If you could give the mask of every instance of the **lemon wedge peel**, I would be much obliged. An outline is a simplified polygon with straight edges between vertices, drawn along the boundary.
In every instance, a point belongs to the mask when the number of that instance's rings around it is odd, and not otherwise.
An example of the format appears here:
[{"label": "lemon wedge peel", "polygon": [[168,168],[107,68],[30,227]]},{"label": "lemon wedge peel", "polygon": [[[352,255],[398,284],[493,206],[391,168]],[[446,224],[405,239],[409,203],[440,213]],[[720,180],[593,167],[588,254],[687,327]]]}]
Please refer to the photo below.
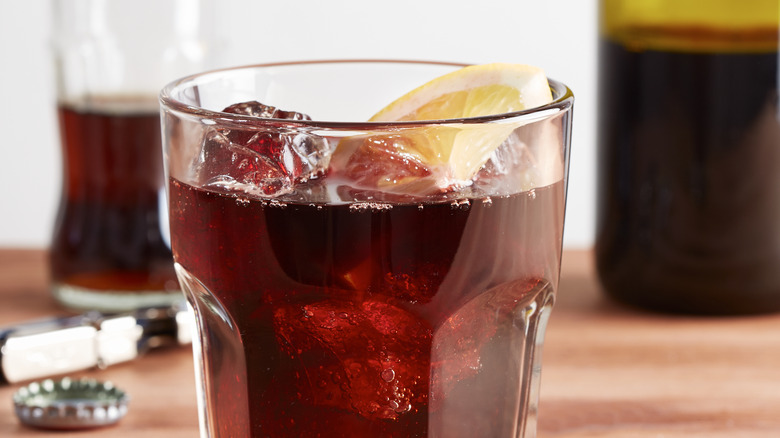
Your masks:
[{"label": "lemon wedge peel", "polygon": [[519,64],[493,63],[465,67],[436,78],[416,88],[397,99],[375,114],[369,121],[410,121],[437,120],[484,116],[519,111],[548,104],[553,100],[548,82],[543,70],[537,67]]}]

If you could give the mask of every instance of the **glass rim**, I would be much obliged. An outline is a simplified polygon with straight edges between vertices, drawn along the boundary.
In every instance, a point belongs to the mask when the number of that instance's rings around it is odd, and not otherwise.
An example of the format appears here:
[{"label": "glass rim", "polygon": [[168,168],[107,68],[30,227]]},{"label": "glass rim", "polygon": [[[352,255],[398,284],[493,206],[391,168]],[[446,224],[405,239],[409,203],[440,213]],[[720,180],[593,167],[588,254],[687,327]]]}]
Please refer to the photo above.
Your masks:
[{"label": "glass rim", "polygon": [[245,65],[210,70],[186,76],[173,81],[162,88],[158,96],[161,107],[198,118],[242,124],[247,123],[269,122],[277,125],[341,129],[345,128],[354,129],[378,129],[390,127],[409,127],[429,125],[448,125],[479,124],[528,118],[536,119],[570,109],[573,105],[574,95],[568,86],[561,82],[548,77],[548,81],[554,94],[554,101],[544,105],[517,111],[474,117],[412,121],[351,121],[297,120],[257,117],[212,110],[184,103],[172,97],[172,92],[193,82],[202,77],[217,75],[221,73],[275,67],[299,66],[323,64],[341,65],[373,63],[378,64],[399,64],[465,67],[473,64],[437,61],[404,60],[388,59],[332,59],[328,60],[312,60],[266,63]]}]

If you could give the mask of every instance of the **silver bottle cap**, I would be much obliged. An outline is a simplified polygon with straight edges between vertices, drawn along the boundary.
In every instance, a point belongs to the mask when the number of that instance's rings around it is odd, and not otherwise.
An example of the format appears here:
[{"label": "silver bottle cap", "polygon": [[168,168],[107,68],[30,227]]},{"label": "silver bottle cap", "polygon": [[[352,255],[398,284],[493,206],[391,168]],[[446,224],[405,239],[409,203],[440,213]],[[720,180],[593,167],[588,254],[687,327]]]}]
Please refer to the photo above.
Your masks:
[{"label": "silver bottle cap", "polygon": [[67,377],[57,381],[50,379],[32,383],[19,389],[14,395],[15,412],[23,424],[36,428],[68,430],[101,427],[116,423],[126,414],[129,397],[122,391],[109,382],[104,383],[91,379],[71,379]]}]

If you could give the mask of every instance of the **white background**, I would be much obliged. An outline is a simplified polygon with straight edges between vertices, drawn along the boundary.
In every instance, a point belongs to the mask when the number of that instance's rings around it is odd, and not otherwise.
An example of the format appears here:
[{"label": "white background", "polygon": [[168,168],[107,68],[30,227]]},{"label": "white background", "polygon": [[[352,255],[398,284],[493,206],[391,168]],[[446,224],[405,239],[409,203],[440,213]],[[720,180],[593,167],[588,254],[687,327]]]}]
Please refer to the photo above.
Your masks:
[{"label": "white background", "polygon": [[[368,0],[299,0],[295,1],[219,0],[216,18],[226,48],[221,64],[230,65],[308,59],[365,58],[438,60],[470,63],[513,62],[538,65],[544,68],[549,76],[567,83],[576,95],[565,239],[566,247],[587,247],[593,243],[595,194],[595,116],[597,0],[399,0],[380,2]],[[51,22],[50,0],[4,1],[0,16],[0,247],[46,247],[51,234],[61,186],[60,153],[55,111],[54,79],[50,52]]]}]

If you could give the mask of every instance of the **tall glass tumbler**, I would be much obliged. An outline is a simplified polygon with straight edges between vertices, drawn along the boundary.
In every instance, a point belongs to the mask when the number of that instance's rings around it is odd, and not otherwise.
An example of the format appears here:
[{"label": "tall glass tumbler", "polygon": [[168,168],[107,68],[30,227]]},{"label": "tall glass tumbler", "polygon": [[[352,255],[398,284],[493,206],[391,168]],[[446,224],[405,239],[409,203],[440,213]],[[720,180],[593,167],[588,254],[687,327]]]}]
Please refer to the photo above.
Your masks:
[{"label": "tall glass tumbler", "polygon": [[[563,84],[552,81],[553,103],[530,110],[484,117],[424,122],[363,122],[384,105],[412,88],[461,66],[436,63],[373,61],[323,61],[243,67],[189,76],[166,87],[161,94],[173,253],[178,277],[196,315],[199,336],[195,348],[202,437],[535,437],[542,339],[557,289],[560,265],[573,94]],[[425,178],[406,153],[442,137],[476,143],[490,139],[502,144],[468,184],[456,190],[419,193]],[[393,190],[400,185],[417,194]]]},{"label": "tall glass tumbler", "polygon": [[165,305],[181,299],[168,242],[168,229],[163,184],[158,95],[161,87],[175,78],[205,69],[212,36],[209,2],[205,0],[53,0],[54,31],[53,42],[57,80],[57,100],[62,147],[63,187],[50,253],[51,279],[54,296],[68,308],[126,310],[144,306]]}]

